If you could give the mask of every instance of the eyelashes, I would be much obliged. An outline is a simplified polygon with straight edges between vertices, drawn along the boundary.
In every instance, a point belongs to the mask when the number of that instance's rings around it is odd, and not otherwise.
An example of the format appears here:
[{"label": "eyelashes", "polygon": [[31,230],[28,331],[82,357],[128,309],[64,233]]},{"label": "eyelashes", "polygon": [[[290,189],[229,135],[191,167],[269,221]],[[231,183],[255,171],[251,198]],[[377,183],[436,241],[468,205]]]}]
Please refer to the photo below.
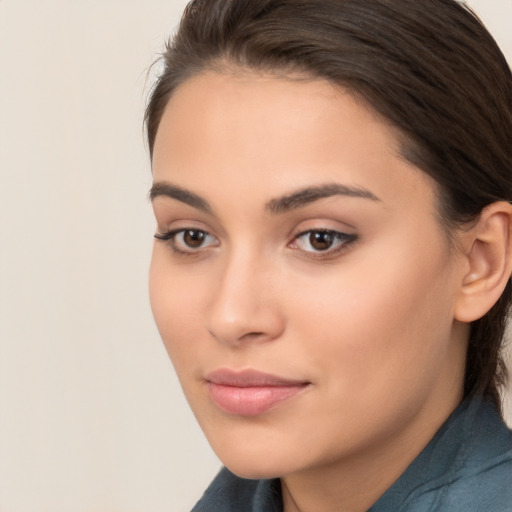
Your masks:
[{"label": "eyelashes", "polygon": [[[351,234],[329,229],[312,229],[302,232],[294,236],[292,240],[287,244],[288,247],[302,252],[312,257],[332,257],[337,255],[346,249],[357,240],[357,235]],[[157,239],[169,245],[173,252],[178,255],[187,256],[197,256],[212,248],[220,246],[220,241],[208,232],[204,230],[192,228],[182,228],[162,233],[158,233],[153,236]]]},{"label": "eyelashes", "polygon": [[194,254],[209,247],[218,246],[219,244],[218,240],[206,231],[197,229],[178,229],[176,230],[172,230],[162,234],[155,234],[154,237],[159,240],[167,243],[175,253],[187,255],[190,254]]},{"label": "eyelashes", "polygon": [[318,230],[309,230],[301,233],[295,237],[290,246],[308,253],[323,254],[336,254],[342,249],[346,247],[356,240],[356,235],[349,234],[333,230],[323,229]]}]

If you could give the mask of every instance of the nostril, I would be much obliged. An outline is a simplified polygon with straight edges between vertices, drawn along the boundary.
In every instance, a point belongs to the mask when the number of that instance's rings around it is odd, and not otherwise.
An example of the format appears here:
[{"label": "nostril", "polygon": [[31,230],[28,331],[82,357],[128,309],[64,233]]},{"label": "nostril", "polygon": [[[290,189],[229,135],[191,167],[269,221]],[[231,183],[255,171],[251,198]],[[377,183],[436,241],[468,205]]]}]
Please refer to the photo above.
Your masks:
[{"label": "nostril", "polygon": [[225,344],[234,345],[232,346],[243,345],[253,343],[260,343],[276,339],[282,331],[276,332],[255,331],[243,332],[233,330],[209,329],[208,332],[212,339],[220,343]]},{"label": "nostril", "polygon": [[247,340],[255,339],[260,338],[264,336],[264,333],[262,332],[250,332],[240,337],[240,340],[243,341],[244,339]]}]

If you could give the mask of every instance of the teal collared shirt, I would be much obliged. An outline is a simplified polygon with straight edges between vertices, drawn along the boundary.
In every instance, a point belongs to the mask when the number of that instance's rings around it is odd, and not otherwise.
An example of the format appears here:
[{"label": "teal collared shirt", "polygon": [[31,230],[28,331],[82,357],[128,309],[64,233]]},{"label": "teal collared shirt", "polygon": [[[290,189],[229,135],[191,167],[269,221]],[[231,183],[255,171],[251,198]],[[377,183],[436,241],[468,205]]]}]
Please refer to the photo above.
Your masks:
[{"label": "teal collared shirt", "polygon": [[[462,403],[442,426],[427,446],[396,481],[367,512],[512,512],[512,432],[506,426],[493,406],[478,398]],[[191,512],[283,512],[280,480],[249,480],[240,478],[223,468]]]}]

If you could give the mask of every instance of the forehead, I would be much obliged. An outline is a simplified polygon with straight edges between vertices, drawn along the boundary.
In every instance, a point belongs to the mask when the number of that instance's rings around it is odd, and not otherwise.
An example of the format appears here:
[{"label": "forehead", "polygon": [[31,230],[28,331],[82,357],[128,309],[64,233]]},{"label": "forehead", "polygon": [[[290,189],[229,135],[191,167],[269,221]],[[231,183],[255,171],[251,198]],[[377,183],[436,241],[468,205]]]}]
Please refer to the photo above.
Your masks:
[{"label": "forehead", "polygon": [[[304,151],[315,149],[323,142],[325,146],[337,137],[354,142],[363,138],[381,142],[392,154],[398,150],[397,139],[391,135],[392,129],[384,126],[372,111],[356,101],[350,93],[323,80],[314,80],[297,77],[285,78],[259,74],[244,71],[240,73],[219,73],[209,72],[193,77],[182,84],[175,90],[164,110],[155,141],[154,156],[154,166],[158,169],[159,158],[166,157],[174,159],[192,147],[207,149],[209,143],[220,150],[225,149],[223,156],[229,156],[258,148],[269,154],[270,149],[281,149],[282,155],[293,147],[295,153],[299,148],[298,142],[307,142],[303,147]],[[272,157],[278,156],[279,151],[274,151]]]},{"label": "forehead", "polygon": [[238,74],[225,74],[209,72],[189,79],[176,90],[166,106],[156,137],[153,159],[154,181],[167,180],[209,195],[212,182],[229,184],[230,189],[252,197],[264,182],[274,188],[286,188],[291,180],[298,186],[326,182],[340,181],[347,185],[368,187],[380,197],[384,188],[390,201],[413,192],[420,184],[432,190],[433,184],[428,176],[401,158],[398,132],[348,91],[322,80],[299,77],[284,78],[246,72]]}]

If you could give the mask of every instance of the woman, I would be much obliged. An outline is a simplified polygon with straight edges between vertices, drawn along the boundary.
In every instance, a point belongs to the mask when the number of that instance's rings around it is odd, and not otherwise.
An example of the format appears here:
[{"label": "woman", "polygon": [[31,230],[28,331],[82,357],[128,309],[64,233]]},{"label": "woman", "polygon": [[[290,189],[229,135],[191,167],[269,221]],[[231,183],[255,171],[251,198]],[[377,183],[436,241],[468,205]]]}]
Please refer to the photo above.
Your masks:
[{"label": "woman", "polygon": [[452,0],[195,0],[187,7],[178,32],[164,53],[165,67],[152,93],[146,116],[154,179],[151,195],[157,223],[150,277],[150,294],[154,316],[189,403],[215,452],[225,466],[193,511],[478,511],[512,511],[512,436],[500,417],[500,389],[506,375],[500,353],[511,295],[512,243],[512,82],[510,70],[490,34],[464,5]]}]

